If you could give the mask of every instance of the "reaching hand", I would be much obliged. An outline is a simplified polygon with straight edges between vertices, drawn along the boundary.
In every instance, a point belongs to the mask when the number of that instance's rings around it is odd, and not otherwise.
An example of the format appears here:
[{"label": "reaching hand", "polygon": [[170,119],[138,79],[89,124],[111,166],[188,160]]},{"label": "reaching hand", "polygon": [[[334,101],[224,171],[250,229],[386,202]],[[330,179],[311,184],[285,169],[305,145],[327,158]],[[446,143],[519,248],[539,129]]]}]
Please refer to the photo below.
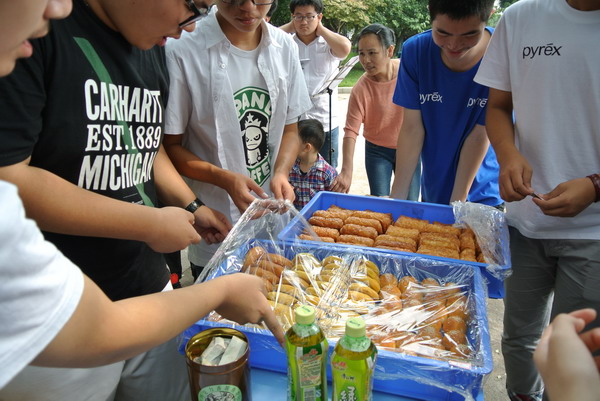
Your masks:
[{"label": "reaching hand", "polygon": [[213,280],[223,280],[227,291],[221,304],[215,310],[223,317],[241,324],[252,323],[256,324],[264,322],[269,329],[282,346],[284,342],[284,333],[266,297],[266,291],[263,280],[254,275],[239,273],[219,277]]},{"label": "reaching hand", "polygon": [[348,193],[352,182],[352,172],[346,172],[343,168],[341,172],[335,179],[331,188],[332,191],[337,192],[344,193]]},{"label": "reaching hand", "polygon": [[230,177],[229,181],[226,185],[225,188],[234,203],[242,214],[256,198],[252,195],[252,191],[261,198],[268,198],[268,196],[258,184],[251,178],[243,174],[232,172],[230,171],[229,177]]},{"label": "reaching hand", "polygon": [[195,219],[194,226],[197,231],[208,244],[222,242],[232,228],[232,225],[226,217],[221,213],[205,206],[198,208],[194,214]]},{"label": "reaching hand", "polygon": [[273,195],[276,199],[289,200],[293,202],[295,199],[295,195],[294,190],[288,180],[288,176],[281,174],[274,174],[271,180],[270,184]]},{"label": "reaching hand", "polygon": [[536,365],[543,379],[551,400],[556,401],[579,401],[596,400],[600,391],[600,375],[599,371],[600,363],[599,357],[595,357],[591,354],[600,349],[600,327],[582,333],[585,326],[596,318],[596,311],[592,309],[583,309],[567,314],[559,314],[545,330],[533,356]]},{"label": "reaching hand", "polygon": [[176,207],[165,207],[161,208],[153,208],[156,214],[156,218],[151,222],[151,226],[147,230],[147,234],[149,238],[145,241],[154,251],[161,253],[168,253],[178,251],[187,247],[188,245],[200,242],[201,238],[194,228],[194,215],[186,210]]},{"label": "reaching hand", "polygon": [[531,186],[531,180],[533,172],[532,169],[527,161],[519,152],[515,151],[507,162],[500,164],[500,173],[499,178],[500,194],[503,199],[508,202],[521,200],[534,192]]},{"label": "reaching hand", "polygon": [[544,199],[532,199],[539,206],[543,213],[550,216],[565,217],[571,217],[575,216],[588,207],[595,199],[595,190],[591,181],[586,177],[571,180],[560,184],[549,193],[540,196]]}]

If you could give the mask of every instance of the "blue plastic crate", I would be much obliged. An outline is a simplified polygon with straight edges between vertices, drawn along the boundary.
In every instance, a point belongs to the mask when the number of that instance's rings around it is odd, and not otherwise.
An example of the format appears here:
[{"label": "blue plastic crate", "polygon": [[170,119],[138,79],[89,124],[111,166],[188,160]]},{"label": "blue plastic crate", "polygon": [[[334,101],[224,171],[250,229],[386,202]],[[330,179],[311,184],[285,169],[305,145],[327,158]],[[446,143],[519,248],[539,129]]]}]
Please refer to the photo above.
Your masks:
[{"label": "blue plastic crate", "polygon": [[[352,195],[323,191],[317,194],[301,211],[301,215],[306,219],[310,218],[315,211],[328,209],[332,205],[353,210],[369,210],[377,212],[391,213],[394,221],[402,215],[448,224],[453,224],[455,220],[452,206],[421,202],[405,201],[393,199],[368,196]],[[462,261],[434,256],[419,254],[420,257],[442,260],[448,263],[459,263],[478,267],[484,276],[489,298],[503,298],[504,294],[503,281],[491,274],[486,268],[486,264],[474,262]],[[282,240],[299,241],[297,237],[302,231],[304,226],[299,219],[295,217],[281,232],[277,237]],[[501,270],[510,270],[510,260],[501,266]],[[406,254],[402,251],[384,250],[391,253]],[[503,242],[500,244],[504,249],[510,245]],[[338,245],[354,248],[357,246],[340,244]],[[365,248],[372,249],[378,252],[378,248]]]},{"label": "blue plastic crate", "polygon": [[[476,328],[478,336],[469,335],[469,342],[476,355],[475,362],[465,363],[451,362],[408,355],[380,348],[374,383],[374,390],[423,400],[440,401],[464,400],[464,396],[454,389],[466,389],[475,398],[481,394],[484,376],[492,372],[492,358],[486,308],[484,285],[479,270],[456,263],[449,264],[444,261],[425,258],[416,258],[410,255],[373,251],[369,248],[365,248],[359,253],[378,265],[382,273],[392,272],[398,275],[410,274],[421,280],[426,276],[435,277],[457,282],[468,289],[471,305],[472,322],[470,326]],[[285,242],[276,243],[260,240],[253,240],[241,248],[220,267],[210,278],[238,271],[241,267],[245,254],[251,247],[259,245],[271,252],[282,254],[291,259],[296,253],[309,252],[319,259],[331,255],[344,256],[355,255],[356,252],[340,245],[332,244],[325,248],[314,242],[306,242],[292,246]],[[250,364],[254,367],[280,372],[287,372],[287,363],[285,353],[269,331],[239,326],[234,326],[248,337],[250,345]],[[210,328],[223,326],[224,323],[201,320],[184,332],[181,352],[188,339],[200,331]],[[330,341],[330,354],[333,350],[335,342]],[[328,379],[332,378],[328,365]]]}]

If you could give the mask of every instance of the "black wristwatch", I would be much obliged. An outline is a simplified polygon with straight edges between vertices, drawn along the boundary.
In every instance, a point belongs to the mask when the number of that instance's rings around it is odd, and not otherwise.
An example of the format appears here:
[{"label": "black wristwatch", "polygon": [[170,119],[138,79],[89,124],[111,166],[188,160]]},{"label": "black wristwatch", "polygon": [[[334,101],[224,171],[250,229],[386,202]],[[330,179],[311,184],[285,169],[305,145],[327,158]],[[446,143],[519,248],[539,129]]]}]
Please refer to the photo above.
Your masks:
[{"label": "black wristwatch", "polygon": [[188,211],[192,213],[193,213],[199,208],[202,206],[204,206],[204,203],[199,199],[197,198],[184,208]]}]

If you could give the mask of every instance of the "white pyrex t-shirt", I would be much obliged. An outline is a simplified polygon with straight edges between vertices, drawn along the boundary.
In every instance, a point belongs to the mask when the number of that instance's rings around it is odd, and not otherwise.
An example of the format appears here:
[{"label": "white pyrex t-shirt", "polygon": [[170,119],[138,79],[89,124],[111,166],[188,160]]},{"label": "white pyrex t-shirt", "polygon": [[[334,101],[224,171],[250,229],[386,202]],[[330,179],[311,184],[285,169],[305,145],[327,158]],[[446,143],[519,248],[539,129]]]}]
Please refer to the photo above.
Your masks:
[{"label": "white pyrex t-shirt", "polygon": [[[512,92],[515,115],[515,144],[533,169],[532,187],[540,193],[548,193],[562,182],[600,172],[600,53],[597,49],[600,42],[600,11],[584,12],[571,8],[565,0],[521,0],[506,10],[494,33],[475,79],[479,83],[499,90]],[[545,239],[600,239],[600,203],[593,203],[577,216],[568,218],[545,216],[529,197],[520,201],[507,203],[507,220],[526,237]]]}]

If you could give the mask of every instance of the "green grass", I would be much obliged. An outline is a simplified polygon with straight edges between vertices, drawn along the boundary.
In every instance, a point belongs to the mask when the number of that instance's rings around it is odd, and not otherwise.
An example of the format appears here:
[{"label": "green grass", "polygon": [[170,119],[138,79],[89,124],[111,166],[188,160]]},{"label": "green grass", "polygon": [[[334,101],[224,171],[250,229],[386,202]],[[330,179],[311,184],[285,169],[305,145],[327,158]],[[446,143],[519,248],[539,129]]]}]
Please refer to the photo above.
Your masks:
[{"label": "green grass", "polygon": [[[350,87],[354,86],[357,81],[364,72],[364,70],[362,66],[359,61],[353,68],[345,78],[339,85],[341,87]],[[350,58],[357,55],[355,52],[351,52],[348,56],[343,62],[344,63]]]},{"label": "green grass", "polygon": [[349,73],[340,84],[339,86],[342,87],[353,87],[356,83],[359,78],[363,75],[364,71],[363,69],[357,70],[355,66]]}]

